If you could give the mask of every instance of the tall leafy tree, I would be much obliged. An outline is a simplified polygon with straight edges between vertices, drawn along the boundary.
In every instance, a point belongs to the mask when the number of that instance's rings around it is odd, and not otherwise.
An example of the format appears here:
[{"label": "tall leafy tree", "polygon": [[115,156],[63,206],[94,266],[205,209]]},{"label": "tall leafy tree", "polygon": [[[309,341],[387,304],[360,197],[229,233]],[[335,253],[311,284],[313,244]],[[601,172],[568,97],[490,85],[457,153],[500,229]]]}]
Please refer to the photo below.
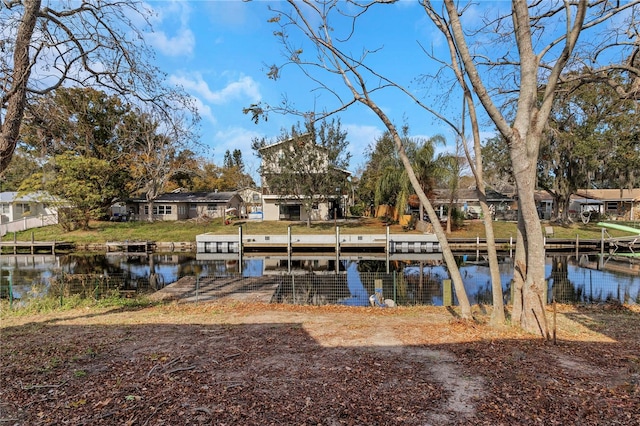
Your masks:
[{"label": "tall leafy tree", "polygon": [[235,190],[246,187],[255,186],[254,182],[250,175],[245,172],[245,166],[242,157],[242,152],[238,149],[234,149],[232,153],[228,150],[225,153],[222,170],[221,171],[222,184],[223,188],[219,188],[226,191]]},{"label": "tall leafy tree", "polygon": [[118,131],[123,124],[130,109],[118,96],[112,95],[90,88],[66,88],[62,87],[45,95],[33,98],[27,107],[28,113],[24,121],[20,134],[23,142],[35,155],[52,156],[67,152],[74,152],[80,155],[118,162],[129,150],[124,139],[119,138]]},{"label": "tall leafy tree", "polygon": [[57,200],[60,224],[68,231],[75,228],[88,229],[90,221],[104,216],[107,208],[122,195],[122,188],[114,182],[103,177],[112,175],[115,165],[106,160],[83,156],[72,152],[67,152],[55,156],[48,171],[35,173],[23,182],[20,188],[21,192],[30,192],[36,190],[45,190]]},{"label": "tall leafy tree", "polygon": [[307,215],[307,225],[311,224],[313,206],[319,203],[332,201],[335,205],[348,189],[348,167],[351,154],[347,150],[348,144],[346,131],[342,130],[339,120],[317,122],[307,122],[303,128],[299,125],[293,127],[290,132],[283,131],[277,144],[270,146],[265,139],[254,139],[252,146],[262,163],[260,172],[264,179],[263,186],[273,193],[280,195],[283,200],[294,199],[300,202]]},{"label": "tall leafy tree", "polygon": [[603,188],[630,188],[639,184],[636,173],[640,165],[640,125],[638,121],[639,114],[637,100],[621,99],[611,86],[598,80],[587,83],[577,81],[566,84],[564,89],[558,93],[551,116],[547,136],[542,146],[538,166],[538,184],[554,197],[556,209],[553,216],[564,223],[570,221],[569,213],[570,197],[580,188],[595,186]]},{"label": "tall leafy tree", "polygon": [[164,85],[164,77],[153,64],[151,51],[144,43],[144,32],[150,28],[147,19],[151,12],[144,2],[99,1],[95,0],[79,2],[71,0],[50,1],[44,0],[5,0],[0,3],[0,18],[2,54],[0,60],[0,173],[4,170],[10,162],[19,139],[20,129],[28,100],[33,95],[41,95],[61,87],[78,86],[101,88],[124,97],[131,103],[146,103],[155,107],[159,112],[169,112],[186,108],[195,113],[189,100],[181,91]]},{"label": "tall leafy tree", "polygon": [[45,189],[49,191],[56,191],[51,186],[56,180],[55,174],[61,169],[56,161],[60,158],[67,162],[74,158],[84,158],[88,161],[92,160],[107,161],[112,167],[102,169],[102,179],[106,187],[118,188],[107,203],[103,205],[105,215],[110,203],[128,197],[127,189],[131,184],[132,175],[129,169],[131,163],[126,160],[134,147],[129,145],[124,138],[119,137],[119,133],[125,125],[125,119],[130,112],[128,107],[122,105],[119,98],[115,96],[109,96],[93,89],[61,88],[33,100],[28,109],[29,113],[21,129],[21,134],[24,148],[34,156],[38,155],[42,164]]},{"label": "tall leafy tree", "polygon": [[23,181],[30,177],[32,174],[41,169],[41,163],[37,157],[35,157],[23,149],[18,148],[12,161],[8,167],[0,176],[0,192],[7,191],[17,191]]},{"label": "tall leafy tree", "polygon": [[366,148],[365,153],[365,166],[361,173],[358,189],[358,196],[362,205],[363,209],[372,209],[381,203],[395,205],[395,197],[387,197],[382,194],[397,190],[398,186],[394,184],[385,185],[380,182],[386,169],[397,170],[401,167],[401,163],[398,157],[393,140],[389,132],[385,132]]}]

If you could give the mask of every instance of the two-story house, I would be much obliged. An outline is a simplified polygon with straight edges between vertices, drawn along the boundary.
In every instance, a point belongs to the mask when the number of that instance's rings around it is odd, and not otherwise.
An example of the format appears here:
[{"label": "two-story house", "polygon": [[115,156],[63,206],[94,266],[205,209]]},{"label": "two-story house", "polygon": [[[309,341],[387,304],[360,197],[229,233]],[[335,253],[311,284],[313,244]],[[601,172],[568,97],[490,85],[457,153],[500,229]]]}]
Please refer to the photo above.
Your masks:
[{"label": "two-story house", "polygon": [[263,220],[313,221],[320,220],[330,220],[344,217],[348,204],[350,189],[350,172],[338,168],[331,164],[328,149],[315,143],[308,133],[296,137],[261,147],[258,151],[261,161],[260,173],[262,194]]}]

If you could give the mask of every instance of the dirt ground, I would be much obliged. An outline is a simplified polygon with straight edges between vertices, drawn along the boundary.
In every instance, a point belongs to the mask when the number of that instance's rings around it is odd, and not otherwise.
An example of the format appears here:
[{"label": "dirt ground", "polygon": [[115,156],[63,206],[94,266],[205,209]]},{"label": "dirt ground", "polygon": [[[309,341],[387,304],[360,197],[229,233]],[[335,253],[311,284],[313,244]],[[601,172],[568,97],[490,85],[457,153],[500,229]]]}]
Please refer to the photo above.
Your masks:
[{"label": "dirt ground", "polygon": [[487,313],[475,306],[476,321],[462,321],[443,307],[390,308],[312,307],[231,302],[205,304],[171,304],[135,309],[84,309],[27,317],[3,316],[1,325],[0,374],[0,425],[544,425],[640,425],[640,308],[618,306],[558,307],[556,344],[509,327],[498,329],[487,326]]}]

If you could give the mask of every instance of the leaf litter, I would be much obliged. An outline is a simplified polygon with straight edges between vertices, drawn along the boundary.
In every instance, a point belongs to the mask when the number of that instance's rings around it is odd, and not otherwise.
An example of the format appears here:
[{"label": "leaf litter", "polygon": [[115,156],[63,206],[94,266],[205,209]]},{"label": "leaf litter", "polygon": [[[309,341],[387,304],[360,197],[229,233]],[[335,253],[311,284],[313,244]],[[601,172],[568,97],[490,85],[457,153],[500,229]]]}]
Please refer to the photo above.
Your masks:
[{"label": "leaf litter", "polygon": [[638,425],[640,417],[640,309],[635,306],[559,306],[556,342],[546,341],[513,327],[489,327],[487,310],[474,307],[475,321],[461,321],[442,307],[417,307],[389,309],[336,306],[303,306],[218,302],[194,305],[176,303],[136,309],[83,309],[24,317],[4,316],[1,323],[0,374],[0,422],[4,425],[173,425],[177,424],[214,425],[500,425]]}]

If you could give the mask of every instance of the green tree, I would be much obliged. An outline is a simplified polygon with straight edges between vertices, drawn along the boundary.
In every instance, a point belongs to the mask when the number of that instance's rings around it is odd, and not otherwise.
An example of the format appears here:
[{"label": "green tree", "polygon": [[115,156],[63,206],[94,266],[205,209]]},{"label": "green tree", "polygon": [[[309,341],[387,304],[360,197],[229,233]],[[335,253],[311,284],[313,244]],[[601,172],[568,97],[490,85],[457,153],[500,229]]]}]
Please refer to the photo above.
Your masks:
[{"label": "green tree", "polygon": [[245,169],[244,162],[242,158],[242,152],[238,149],[234,149],[232,154],[228,149],[225,153],[222,170],[221,169],[222,177],[221,190],[228,191],[232,191],[256,185],[251,176],[245,173]]},{"label": "green tree", "polygon": [[20,191],[25,192],[31,192],[37,190],[45,190],[58,201],[59,221],[65,230],[71,230],[75,228],[88,229],[90,221],[103,217],[107,209],[117,199],[122,196],[122,188],[103,177],[112,175],[114,166],[107,161],[91,157],[86,157],[70,152],[54,156],[53,166],[48,173],[36,173],[22,183]]},{"label": "green tree", "polygon": [[0,192],[7,191],[17,191],[21,185],[23,181],[30,177],[34,172],[41,169],[40,161],[28,152],[23,149],[19,148],[16,151],[11,163],[0,176]]},{"label": "green tree", "polygon": [[559,92],[554,104],[549,123],[549,130],[542,146],[538,166],[538,185],[553,196],[555,205],[554,218],[565,223],[570,221],[569,213],[570,197],[580,188],[588,188],[594,185],[604,188],[619,188],[632,187],[638,184],[636,172],[640,166],[640,125],[638,121],[638,106],[635,100],[623,99],[607,84],[597,80],[589,83],[573,82],[564,85],[565,90]]},{"label": "green tree", "polygon": [[130,161],[133,154],[141,147],[132,143],[122,136],[128,120],[135,116],[126,106],[122,106],[119,97],[109,96],[93,89],[61,88],[33,100],[29,107],[30,114],[24,121],[21,132],[25,147],[32,156],[39,155],[45,179],[51,179],[59,169],[55,160],[60,156],[67,158],[73,155],[85,158],[109,162],[113,166],[103,169],[102,179],[108,186],[121,189],[117,193],[119,199],[126,198],[133,182],[130,167],[139,165]]},{"label": "green tree", "polygon": [[373,215],[372,209],[380,204],[388,204],[395,205],[395,196],[387,196],[386,194],[397,190],[397,185],[389,182],[389,185],[383,184],[381,180],[387,168],[397,171],[401,167],[401,163],[398,158],[393,139],[388,132],[385,132],[366,148],[365,153],[365,166],[360,176],[360,181],[358,187],[358,196],[363,209],[367,209]]},{"label": "green tree", "polygon": [[29,113],[24,121],[21,132],[22,141],[29,147],[36,156],[39,152],[45,156],[52,156],[67,152],[74,152],[80,155],[117,162],[132,148],[127,146],[124,140],[118,137],[118,130],[123,126],[125,117],[129,114],[129,107],[123,104],[120,98],[91,88],[60,88],[45,95],[32,99],[27,108]]},{"label": "green tree", "polygon": [[311,223],[313,207],[319,203],[333,202],[333,210],[338,208],[340,200],[349,189],[347,180],[350,155],[347,151],[348,144],[346,131],[342,131],[339,119],[329,122],[323,121],[318,124],[309,122],[302,128],[298,125],[293,127],[290,132],[283,131],[277,144],[268,144],[265,139],[254,139],[252,146],[261,160],[260,174],[263,178],[263,188],[280,195],[282,201],[293,199],[299,202],[306,213],[308,227]]},{"label": "green tree", "polygon": [[485,182],[488,186],[499,192],[510,191],[515,185],[513,178],[511,163],[508,146],[504,138],[499,134],[485,140],[481,149],[481,153],[483,161]]},{"label": "green tree", "polygon": [[21,125],[29,98],[33,95],[41,95],[64,86],[78,86],[104,88],[129,100],[153,105],[160,111],[168,112],[187,108],[196,115],[190,100],[178,89],[163,86],[164,78],[150,59],[154,55],[144,42],[144,32],[148,27],[149,8],[141,2],[101,1],[74,2],[70,1],[44,2],[40,0],[7,0],[0,3],[0,27],[4,29],[0,59],[0,172],[4,171],[10,162],[19,139]]}]

